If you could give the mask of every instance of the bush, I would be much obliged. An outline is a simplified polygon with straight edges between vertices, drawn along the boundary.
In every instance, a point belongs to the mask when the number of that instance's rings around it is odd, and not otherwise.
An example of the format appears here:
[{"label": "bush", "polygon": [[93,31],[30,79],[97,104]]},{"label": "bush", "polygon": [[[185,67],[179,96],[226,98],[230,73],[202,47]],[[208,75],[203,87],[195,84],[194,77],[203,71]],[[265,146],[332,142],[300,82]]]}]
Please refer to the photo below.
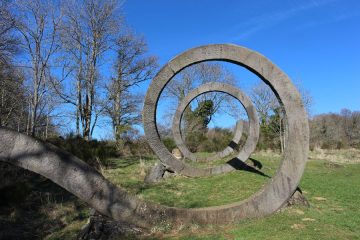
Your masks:
[{"label": "bush", "polygon": [[48,143],[49,142],[67,151],[86,162],[97,169],[99,169],[102,165],[107,166],[108,164],[107,159],[111,157],[117,157],[118,155],[115,144],[113,142],[99,141],[95,140],[87,141],[82,138],[77,136],[76,137],[70,136],[65,139],[60,137],[56,138],[48,139]]},{"label": "bush", "polygon": [[139,156],[150,155],[154,154],[148,143],[145,138],[146,137],[140,137],[140,138],[129,140],[121,140],[117,141],[116,146],[119,155],[124,156]]},{"label": "bush", "polygon": [[167,137],[163,139],[162,140],[167,149],[171,152],[173,149],[177,147],[175,142],[174,139],[170,138],[171,137]]},{"label": "bush", "polygon": [[202,142],[206,141],[206,137],[205,134],[204,134],[199,131],[195,131],[197,132],[192,132],[187,135],[185,139],[185,142],[188,147],[188,148],[191,152],[195,152],[199,151],[199,148]]},{"label": "bush", "polygon": [[218,128],[214,128],[216,129],[212,129],[206,134],[207,138],[204,141],[200,143],[199,147],[199,151],[204,152],[217,152],[221,151],[226,148],[231,141],[233,137],[232,138],[233,133],[228,129]]}]

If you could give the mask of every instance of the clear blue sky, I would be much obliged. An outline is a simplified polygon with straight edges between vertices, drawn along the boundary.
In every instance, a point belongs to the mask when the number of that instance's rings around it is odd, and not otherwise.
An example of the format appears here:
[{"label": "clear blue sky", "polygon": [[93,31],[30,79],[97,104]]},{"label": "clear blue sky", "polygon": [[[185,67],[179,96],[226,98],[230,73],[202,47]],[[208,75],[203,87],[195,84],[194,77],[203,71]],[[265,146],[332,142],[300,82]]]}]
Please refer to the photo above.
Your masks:
[{"label": "clear blue sky", "polygon": [[160,0],[147,1],[139,0],[128,0],[123,4],[123,9],[127,23],[139,34],[143,35],[148,42],[150,53],[158,56],[161,65],[186,49],[201,45],[213,43],[232,43],[244,46],[259,52],[266,56],[288,74],[293,81],[300,82],[303,87],[310,92],[314,99],[312,114],[332,112],[338,112],[343,108],[360,111],[360,0],[296,0],[264,1],[260,0],[246,1],[224,0],[220,1],[208,0],[184,0],[180,1]]}]

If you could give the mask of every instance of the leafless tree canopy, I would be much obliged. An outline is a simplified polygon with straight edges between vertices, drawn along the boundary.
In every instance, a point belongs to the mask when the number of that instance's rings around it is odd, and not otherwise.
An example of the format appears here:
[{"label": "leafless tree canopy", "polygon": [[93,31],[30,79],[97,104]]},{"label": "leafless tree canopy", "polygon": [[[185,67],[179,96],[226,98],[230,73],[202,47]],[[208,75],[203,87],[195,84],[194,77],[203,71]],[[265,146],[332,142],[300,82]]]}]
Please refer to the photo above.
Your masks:
[{"label": "leafless tree canopy", "polygon": [[355,111],[353,112],[348,109],[342,109],[340,113],[321,114],[314,117],[310,122],[311,144],[311,148],[330,148],[337,149],[347,147],[360,148],[360,111]]},{"label": "leafless tree canopy", "polygon": [[[148,54],[146,40],[127,26],[122,9],[122,1],[110,0],[67,0],[63,1],[23,0],[5,0],[0,2],[0,126],[6,126],[36,137],[47,138],[52,135],[61,134],[60,130],[68,128],[89,141],[98,125],[111,125],[112,135],[118,141],[125,137],[136,133],[134,125],[139,124],[143,97],[141,91],[144,82],[152,78],[158,67],[156,56]],[[311,117],[312,147],[359,147],[359,113],[344,109],[341,113],[324,114]],[[165,89],[160,100],[164,100],[170,113],[189,92],[200,85],[209,82],[222,82],[235,85],[235,76],[224,65],[214,62],[207,62],[194,65],[185,69],[175,76]],[[248,93],[259,114],[261,125],[260,148],[273,148],[284,149],[286,140],[286,122],[284,111],[269,87],[262,83],[253,86]],[[197,128],[196,122],[203,128],[203,122],[214,121],[213,113],[227,114],[237,119],[243,117],[244,112],[232,97],[222,93],[206,93],[194,99],[185,112],[183,124],[184,134]],[[198,119],[191,127],[190,115],[204,105],[211,106],[205,119]],[[304,104],[310,116],[313,101],[310,93],[300,87]]]},{"label": "leafless tree canopy", "polygon": [[[67,124],[61,119],[74,113],[76,135],[81,135],[86,139],[90,139],[100,119],[109,116],[113,123],[115,132],[119,124],[130,126],[138,121],[139,115],[140,98],[132,93],[129,89],[152,77],[154,70],[157,66],[155,57],[146,55],[147,48],[145,40],[133,34],[124,23],[121,8],[122,2],[113,0],[85,0],[81,1],[71,0],[63,1],[17,0],[12,2],[8,1],[2,1],[0,7],[0,38],[1,88],[1,125],[8,125],[10,121],[10,116],[15,113],[15,106],[21,105],[22,112],[17,116],[22,116],[24,124],[19,124],[18,131],[24,131],[33,136],[47,137],[50,130],[54,130],[54,124],[58,125]],[[112,63],[115,73],[109,76],[109,71],[104,71],[104,63]],[[20,93],[22,101],[9,101],[13,98],[19,98]],[[14,64],[10,71],[9,65],[14,60]],[[120,113],[114,110],[121,109]]]},{"label": "leafless tree canopy", "polygon": [[106,89],[107,91],[107,100],[104,106],[106,113],[111,119],[114,131],[115,138],[119,141],[122,134],[131,129],[132,125],[140,122],[141,115],[140,112],[140,108],[142,100],[142,96],[131,92],[131,88],[153,77],[155,70],[157,67],[157,58],[154,56],[146,56],[147,46],[143,38],[139,38],[130,33],[131,34],[124,34],[117,39],[114,46],[117,55],[116,60],[114,65],[115,73]]},{"label": "leafless tree canopy", "polygon": [[[202,63],[196,64],[183,70],[171,80],[164,90],[163,97],[172,103],[168,106],[174,106],[170,110],[174,111],[176,107],[189,92],[202,84],[210,82],[221,82],[233,85],[235,84],[235,76],[221,64],[214,62],[206,62]],[[190,131],[191,131],[199,125],[195,122],[188,122],[194,118],[189,117],[194,108],[200,104],[206,102],[212,102],[212,110],[209,116],[210,120],[216,112],[229,113],[234,112],[239,113],[239,111],[233,111],[228,109],[236,107],[234,103],[234,98],[224,93],[213,92],[211,93],[205,93],[194,99],[194,103],[187,108],[184,113],[184,121],[183,132],[185,136]]]},{"label": "leafless tree canopy", "polygon": [[12,58],[14,54],[18,52],[19,48],[18,47],[19,42],[15,35],[16,19],[14,15],[11,11],[9,6],[10,2],[5,0],[0,2],[0,63],[3,65],[9,62]]}]

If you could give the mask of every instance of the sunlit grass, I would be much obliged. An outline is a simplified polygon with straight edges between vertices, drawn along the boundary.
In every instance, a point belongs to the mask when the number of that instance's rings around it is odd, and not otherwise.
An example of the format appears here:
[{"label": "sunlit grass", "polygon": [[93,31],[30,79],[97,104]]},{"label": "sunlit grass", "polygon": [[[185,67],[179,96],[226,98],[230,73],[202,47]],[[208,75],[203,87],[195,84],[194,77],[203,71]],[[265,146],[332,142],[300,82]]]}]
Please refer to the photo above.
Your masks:
[{"label": "sunlit grass", "polygon": [[[170,238],[193,239],[357,239],[360,235],[360,210],[359,206],[360,200],[360,164],[335,164],[320,160],[309,160],[303,177],[300,186],[311,205],[311,208],[293,207],[265,218],[245,221],[239,223],[222,226],[193,226],[186,226],[181,229],[170,230],[160,237]],[[242,171],[236,171],[226,174],[201,178],[190,178],[179,176],[167,179],[159,183],[150,186],[143,184],[143,176],[139,175],[139,163],[120,169],[107,169],[104,174],[112,181],[144,199],[170,206],[184,207],[188,208],[213,206],[236,202],[245,199],[261,188],[268,180],[267,178],[256,174]],[[273,176],[280,162],[280,155],[256,154],[250,157],[261,162],[263,167],[260,171]],[[155,161],[151,160],[145,164],[149,168]],[[209,165],[198,163],[198,166],[204,167]]]},{"label": "sunlit grass", "polygon": [[[134,163],[128,163],[128,167],[109,169],[103,172],[105,176],[114,183],[125,188],[132,193],[136,193],[139,197],[162,204],[169,206],[186,207],[184,208],[203,207],[221,205],[243,200],[247,198],[262,187],[269,179],[265,177],[252,173],[244,171],[234,171],[230,173],[213,176],[198,178],[192,178],[181,176],[172,177],[153,185],[145,185],[143,182],[144,174],[141,174],[140,160],[134,160]],[[271,175],[276,171],[279,162],[278,159],[253,156],[253,158],[257,158],[262,162],[264,173]],[[148,160],[145,167],[148,168],[154,163],[154,160]],[[203,167],[214,164],[198,163]],[[113,159],[122,165],[121,161],[126,161],[128,160]]]},{"label": "sunlit grass", "polygon": [[[153,235],[142,238],[159,239],[281,239],[359,239],[360,233],[360,164],[339,164],[314,159],[309,161],[300,185],[305,196],[310,202],[311,208],[295,206],[261,219],[244,220],[238,223],[225,225],[213,225],[201,226],[194,224],[179,226],[157,226],[153,228]],[[231,203],[245,199],[260,189],[269,179],[260,175],[243,171],[236,171],[215,176],[200,178],[190,178],[181,176],[171,177],[151,186],[142,183],[147,170],[157,162],[155,156],[144,159],[135,158],[111,159],[111,167],[103,170],[104,175],[114,183],[141,198],[166,205],[189,208],[221,205]],[[47,239],[73,239],[85,222],[84,218],[77,219],[75,210],[66,221],[67,225],[47,237]],[[275,173],[280,161],[280,154],[259,153],[250,156],[263,164],[261,171],[271,176]],[[201,167],[206,167],[210,164],[196,163]],[[224,159],[217,162],[224,162]]]}]

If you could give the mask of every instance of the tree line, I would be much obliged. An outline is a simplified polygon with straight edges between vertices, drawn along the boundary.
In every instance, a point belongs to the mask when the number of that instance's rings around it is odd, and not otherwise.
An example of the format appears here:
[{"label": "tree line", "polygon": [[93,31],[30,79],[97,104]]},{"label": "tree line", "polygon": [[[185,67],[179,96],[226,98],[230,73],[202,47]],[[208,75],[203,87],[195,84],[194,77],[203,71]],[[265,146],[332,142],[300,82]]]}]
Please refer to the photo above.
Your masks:
[{"label": "tree line", "polygon": [[1,13],[0,24],[0,50],[1,102],[0,125],[10,127],[33,136],[46,138],[51,134],[59,134],[59,128],[69,123],[62,121],[66,118],[74,119],[75,133],[85,139],[90,140],[101,116],[105,116],[111,119],[112,126],[116,139],[135,122],[139,120],[140,113],[139,106],[139,97],[129,89],[151,78],[157,67],[157,57],[147,54],[147,45],[143,37],[136,35],[126,24],[121,9],[120,1],[113,0],[70,0],[62,1],[20,0],[12,1],[6,0],[1,2],[0,9]]},{"label": "tree line", "polygon": [[342,109],[339,113],[335,113],[321,114],[314,117],[310,122],[311,144],[311,148],[328,148],[332,149],[349,148],[356,148],[360,149],[360,111],[351,111],[348,109]]},{"label": "tree line", "polygon": [[[8,127],[35,137],[46,139],[61,134],[61,129],[70,125],[74,132],[73,136],[79,136],[87,141],[91,140],[95,129],[104,117],[110,120],[114,138],[121,148],[126,147],[126,143],[138,141],[137,148],[143,143],[134,129],[134,125],[139,124],[141,119],[142,96],[134,91],[134,87],[152,78],[158,67],[157,57],[148,53],[145,39],[128,27],[119,0],[72,0],[58,1],[28,0],[5,0],[0,3],[0,126]],[[211,151],[226,145],[231,136],[231,129],[217,128],[209,131],[207,126],[215,112],[234,114],[238,117],[243,113],[237,109],[229,97],[216,93],[209,93],[196,98],[197,107],[192,110],[190,106],[184,111],[183,132],[193,151]],[[311,147],[332,148],[354,147],[360,149],[360,113],[344,109],[340,113],[322,114],[310,118]],[[258,149],[275,149],[281,151],[286,147],[286,120],[284,111],[269,87],[263,83],[254,85],[249,94],[259,114],[261,132]],[[213,62],[197,64],[185,69],[170,82],[163,93],[165,97],[174,98],[178,104],[197,85],[214,81],[232,84],[236,82],[235,77],[223,65]],[[301,90],[305,107],[309,110],[312,104],[312,98],[308,92]],[[166,139],[169,148],[174,147],[174,143]]]}]

